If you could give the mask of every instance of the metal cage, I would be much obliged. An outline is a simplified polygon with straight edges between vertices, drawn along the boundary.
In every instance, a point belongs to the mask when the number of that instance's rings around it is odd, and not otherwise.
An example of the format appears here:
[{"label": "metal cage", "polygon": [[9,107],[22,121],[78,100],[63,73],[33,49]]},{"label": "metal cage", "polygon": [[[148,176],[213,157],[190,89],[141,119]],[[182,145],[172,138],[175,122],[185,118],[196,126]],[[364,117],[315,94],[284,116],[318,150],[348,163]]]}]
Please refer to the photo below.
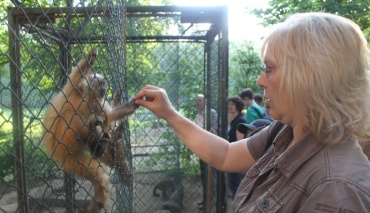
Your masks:
[{"label": "metal cage", "polygon": [[[39,8],[9,7],[7,18],[2,27],[8,27],[9,41],[9,50],[0,54],[9,59],[9,65],[4,65],[6,72],[0,76],[1,84],[1,106],[0,127],[2,128],[0,146],[0,168],[4,168],[0,178],[0,210],[7,212],[68,212],[83,211],[92,198],[93,190],[89,182],[63,172],[44,151],[41,141],[43,137],[40,130],[45,109],[55,95],[68,80],[68,74],[89,49],[96,47],[102,52],[97,56],[98,65],[94,68],[96,72],[104,74],[109,83],[109,96],[117,89],[122,89],[122,99],[126,102],[147,83],[165,88],[174,106],[187,117],[192,118],[196,115],[192,99],[199,93],[203,93],[207,100],[207,115],[214,109],[218,112],[217,121],[211,121],[210,116],[206,116],[205,126],[209,131],[212,122],[217,122],[217,134],[225,138],[227,129],[228,45],[227,6],[207,7],[149,6],[130,7],[123,1],[107,2],[90,7],[78,6]],[[127,162],[128,176],[126,185],[118,178],[116,169],[108,171],[113,190],[110,194],[110,206],[104,211],[111,212],[154,212],[158,211],[181,212],[197,212],[197,203],[202,197],[198,160],[174,135],[170,127],[147,110],[139,107],[135,113],[124,120],[124,137],[122,141]],[[225,190],[223,174],[208,169],[204,212],[225,212]],[[176,182],[175,186],[167,185],[167,190],[157,188],[167,181]],[[156,189],[160,190],[159,197],[154,195]]]}]

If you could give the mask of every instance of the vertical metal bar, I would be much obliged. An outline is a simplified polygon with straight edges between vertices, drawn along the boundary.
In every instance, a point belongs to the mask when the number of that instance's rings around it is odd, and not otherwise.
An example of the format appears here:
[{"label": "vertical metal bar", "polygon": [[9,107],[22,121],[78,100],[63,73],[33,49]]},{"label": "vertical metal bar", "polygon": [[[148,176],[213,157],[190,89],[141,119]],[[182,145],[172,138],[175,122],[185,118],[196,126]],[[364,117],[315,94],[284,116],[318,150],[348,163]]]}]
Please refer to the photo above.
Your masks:
[{"label": "vertical metal bar", "polygon": [[[227,89],[224,82],[225,81],[224,76],[223,69],[221,69],[223,61],[221,54],[223,50],[222,47],[222,43],[219,39],[214,42],[218,42],[217,62],[218,84],[218,108],[220,112],[218,118],[218,122],[220,126],[219,131],[219,136],[227,139],[227,108],[225,105],[227,98]],[[217,172],[217,196],[216,209],[216,213],[221,213],[225,212],[227,203],[225,199],[227,193],[225,179],[225,172]],[[220,33],[219,35],[218,34],[220,40]]]},{"label": "vertical metal bar", "polygon": [[[74,187],[76,182],[73,176],[66,173],[64,173],[64,187],[66,199],[66,204],[67,204],[65,208],[66,212],[70,212],[73,213],[75,208],[74,202],[75,200],[75,196]],[[70,54],[71,50],[71,45],[67,45],[67,49],[66,49],[62,46],[60,46],[61,52],[61,57],[62,57],[60,61],[62,62],[61,72],[61,76],[64,76],[71,67],[71,58]],[[66,82],[68,78],[63,78],[64,80],[62,81]]]},{"label": "vertical metal bar", "polygon": [[[206,42],[205,45],[205,59],[206,63],[205,78],[205,91],[206,89],[205,96],[205,100],[207,100],[206,105],[206,113],[205,111],[206,117],[205,115],[206,121],[206,128],[209,132],[210,131],[212,126],[211,122],[216,122],[211,120],[212,115],[211,114],[211,108],[212,106],[211,97],[210,97],[212,92],[211,88],[212,80],[211,75],[212,77],[211,68],[211,63],[212,59],[211,54],[212,53],[211,48],[212,42]],[[206,193],[207,191],[205,203],[206,205],[206,211],[207,213],[211,213],[212,209],[212,168],[207,163],[207,188]]]},{"label": "vertical metal bar", "polygon": [[64,184],[66,196],[66,206],[65,208],[66,212],[71,213],[75,212],[74,210],[75,208],[75,204],[74,206],[75,200],[75,196],[74,187],[76,183],[75,178],[74,180],[73,176],[69,175],[66,173],[64,173]]},{"label": "vertical metal bar", "polygon": [[220,50],[219,59],[219,65],[220,81],[219,100],[226,100],[222,102],[222,106],[224,110],[222,111],[221,128],[221,135],[225,138],[227,138],[227,106],[226,102],[228,95],[228,78],[229,52],[228,29],[228,12],[227,7],[224,7],[224,9],[222,13],[221,33],[221,37],[219,45],[219,52]]},{"label": "vertical metal bar", "polygon": [[[227,106],[226,102],[228,95],[228,63],[229,57],[228,26],[228,8],[225,6],[221,12],[220,26],[221,28],[220,36],[221,36],[218,42],[218,50],[219,52],[218,57],[219,61],[218,65],[219,81],[218,99],[220,104],[219,107],[221,111],[221,116],[219,116],[219,121],[221,126],[220,131],[220,136],[226,139],[227,137],[227,119],[228,121],[227,114]],[[218,200],[216,212],[218,213],[222,213],[227,211],[225,196],[226,192],[225,179],[224,173],[219,173],[218,178],[218,184],[219,186],[223,185],[222,189],[218,190]]]},{"label": "vertical metal bar", "polygon": [[[108,39],[107,44],[111,58],[118,61],[114,66],[114,73],[109,73],[113,82],[113,91],[115,90],[122,89],[123,101],[128,102],[127,70],[126,63],[127,59],[126,50],[126,45],[127,41],[126,38],[127,6],[125,0],[120,0],[115,4],[108,4],[107,9],[111,15],[110,20],[106,29],[108,35],[115,39],[114,40]],[[131,150],[130,131],[128,119],[125,119],[124,123],[120,124],[124,126],[124,140],[120,142],[124,148],[124,152],[119,154],[125,155],[126,159],[125,163],[121,164],[119,162],[115,162],[116,173],[123,170],[118,166],[127,163],[126,168],[125,180],[121,180],[123,184],[119,187],[117,186],[116,198],[117,206],[116,212],[129,213],[134,211],[133,192],[133,185],[134,179],[132,170],[133,166],[133,158]],[[115,182],[119,184],[119,181]],[[119,179],[116,175],[115,177]]]},{"label": "vertical metal bar", "polygon": [[[64,173],[64,183],[66,200],[66,204],[65,211],[67,212],[71,212],[71,213],[75,212],[75,194],[74,187],[76,183],[76,181],[73,176],[66,173]],[[68,77],[64,77],[72,68],[72,62],[71,64],[72,59],[71,56],[72,48],[71,44],[64,45],[67,47],[66,49],[61,43],[60,48],[62,53],[61,54],[62,57],[61,62],[63,63],[63,67],[61,67],[60,73],[63,78],[63,83],[65,83],[68,81]],[[68,14],[66,20],[67,26],[71,26],[72,17]],[[72,7],[72,1],[67,1],[66,3],[68,8]],[[72,33],[70,27],[66,27],[68,29],[68,33],[71,37]]]},{"label": "vertical metal bar", "polygon": [[8,8],[8,19],[9,45],[10,67],[11,100],[12,110],[13,133],[14,145],[14,160],[15,178],[17,189],[18,211],[16,212],[23,213],[28,213],[29,209],[28,210],[27,189],[27,184],[25,166],[24,140],[23,133],[23,119],[22,96],[22,82],[21,65],[20,42],[19,43],[20,27],[17,18],[12,13],[12,9]]},{"label": "vertical metal bar", "polygon": [[[220,74],[219,79],[219,90],[221,99],[220,106],[221,104],[222,113],[220,122],[221,126],[221,136],[227,139],[227,124],[228,126],[227,119],[228,121],[227,114],[228,113],[227,106],[227,98],[229,94],[229,78],[228,74],[229,74],[228,70],[229,66],[229,41],[228,18],[228,11],[227,7],[224,7],[222,12],[220,24],[221,26],[221,37],[218,42],[218,49],[219,53],[218,57],[219,61],[218,65],[219,65],[218,69]],[[226,198],[227,198],[226,193],[225,176],[223,173],[220,179],[224,185],[223,202],[221,208],[219,212],[227,212],[227,206],[226,208],[227,203]]]}]

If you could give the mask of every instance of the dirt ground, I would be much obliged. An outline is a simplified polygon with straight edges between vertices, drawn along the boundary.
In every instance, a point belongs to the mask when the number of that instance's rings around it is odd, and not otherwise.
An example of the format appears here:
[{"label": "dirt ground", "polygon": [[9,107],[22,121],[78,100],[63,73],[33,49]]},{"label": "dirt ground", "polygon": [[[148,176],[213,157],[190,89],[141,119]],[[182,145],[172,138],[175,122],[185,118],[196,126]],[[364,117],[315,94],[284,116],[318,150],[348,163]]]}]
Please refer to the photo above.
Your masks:
[{"label": "dirt ground", "polygon": [[0,212],[4,212],[11,213],[15,212],[17,208],[17,198],[16,191],[14,190],[8,190],[8,192],[7,192],[1,197],[0,202]]},{"label": "dirt ground", "polygon": [[[161,197],[154,197],[152,193],[153,185],[154,184],[147,180],[153,180],[153,178],[148,178],[149,173],[135,176],[134,186],[133,209],[133,213],[145,213],[149,212],[158,213],[171,213],[162,209],[162,205],[167,201]],[[194,213],[201,212],[198,208],[197,203],[201,197],[201,185],[199,180],[183,180],[184,193],[183,208],[182,213]],[[49,185],[40,185],[33,188],[28,192],[32,202],[36,198],[32,196],[43,196],[44,201],[45,200],[61,199],[59,203],[57,202],[50,205],[46,204],[47,208],[41,209],[39,205],[37,209],[31,208],[29,212],[36,212],[40,213],[49,212],[65,212],[65,208],[61,207],[56,207],[50,208],[50,206],[65,205],[65,201],[62,203],[64,196],[55,196],[55,193],[52,193],[52,187]],[[7,213],[13,213],[17,212],[17,196],[15,188],[11,185],[3,184],[0,188],[0,213],[4,212]],[[89,191],[79,190],[76,194],[76,200],[89,200],[90,198]],[[119,212],[117,209],[117,203],[113,201],[113,205],[109,208],[111,212]],[[52,180],[51,185],[58,186],[62,184],[63,180]],[[85,186],[79,189],[90,189],[89,182],[83,182],[79,183]],[[231,206],[229,198],[228,200],[228,212],[231,212],[230,208]],[[111,196],[111,198],[115,198],[115,192],[113,189]],[[38,199],[39,201],[43,199]]]}]

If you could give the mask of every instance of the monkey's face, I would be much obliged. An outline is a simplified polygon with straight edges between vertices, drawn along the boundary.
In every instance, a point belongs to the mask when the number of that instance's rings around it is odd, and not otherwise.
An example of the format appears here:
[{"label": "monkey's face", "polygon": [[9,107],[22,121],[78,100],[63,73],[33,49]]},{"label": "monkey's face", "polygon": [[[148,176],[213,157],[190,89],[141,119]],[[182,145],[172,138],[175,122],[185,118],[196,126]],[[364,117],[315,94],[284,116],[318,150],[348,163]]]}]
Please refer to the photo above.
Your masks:
[{"label": "monkey's face", "polygon": [[90,73],[89,76],[90,80],[91,78],[90,87],[93,92],[95,97],[99,99],[103,98],[105,96],[107,89],[108,84],[107,81],[103,75],[95,73]]}]

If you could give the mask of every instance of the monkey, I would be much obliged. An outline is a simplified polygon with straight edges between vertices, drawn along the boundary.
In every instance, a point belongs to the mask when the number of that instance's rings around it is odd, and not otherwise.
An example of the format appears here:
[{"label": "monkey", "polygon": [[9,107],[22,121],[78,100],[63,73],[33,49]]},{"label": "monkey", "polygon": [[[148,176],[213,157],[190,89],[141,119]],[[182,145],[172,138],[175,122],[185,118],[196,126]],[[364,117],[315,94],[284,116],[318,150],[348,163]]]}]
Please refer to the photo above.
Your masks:
[{"label": "monkey", "polygon": [[[65,84],[62,89],[53,99],[50,103],[45,112],[43,122],[44,127],[42,142],[47,153],[49,153],[53,161],[67,173],[79,178],[84,178],[90,181],[94,189],[93,199],[87,208],[87,212],[100,212],[108,207],[109,196],[111,185],[109,181],[109,177],[100,161],[107,162],[108,167],[114,164],[109,162],[108,158],[114,156],[110,153],[104,156],[104,150],[91,150],[94,145],[100,147],[114,147],[109,128],[114,123],[133,113],[137,107],[133,102],[115,106],[111,106],[105,103],[105,97],[107,89],[107,81],[103,75],[96,73],[92,71],[98,51],[94,48],[87,57],[79,61],[76,67],[72,69]],[[117,151],[122,151],[124,147],[119,147]],[[125,157],[119,154],[120,160]],[[95,134],[96,138],[90,137]],[[101,141],[102,145],[98,145]],[[101,159],[97,158],[101,155]]]},{"label": "monkey", "polygon": [[[153,191],[153,195],[154,197],[158,197],[161,195],[163,199],[168,199],[171,194],[176,190],[176,185],[177,185],[174,179],[167,179],[157,182],[154,186]],[[161,194],[158,192],[161,191]]]},{"label": "monkey", "polygon": [[156,183],[153,189],[153,196],[158,197],[160,196],[159,191],[161,191],[162,198],[167,201],[162,205],[162,209],[168,210],[172,213],[177,213],[182,211],[183,205],[184,193],[182,184],[181,184],[178,179],[177,182],[175,178],[169,178],[160,181]]}]

